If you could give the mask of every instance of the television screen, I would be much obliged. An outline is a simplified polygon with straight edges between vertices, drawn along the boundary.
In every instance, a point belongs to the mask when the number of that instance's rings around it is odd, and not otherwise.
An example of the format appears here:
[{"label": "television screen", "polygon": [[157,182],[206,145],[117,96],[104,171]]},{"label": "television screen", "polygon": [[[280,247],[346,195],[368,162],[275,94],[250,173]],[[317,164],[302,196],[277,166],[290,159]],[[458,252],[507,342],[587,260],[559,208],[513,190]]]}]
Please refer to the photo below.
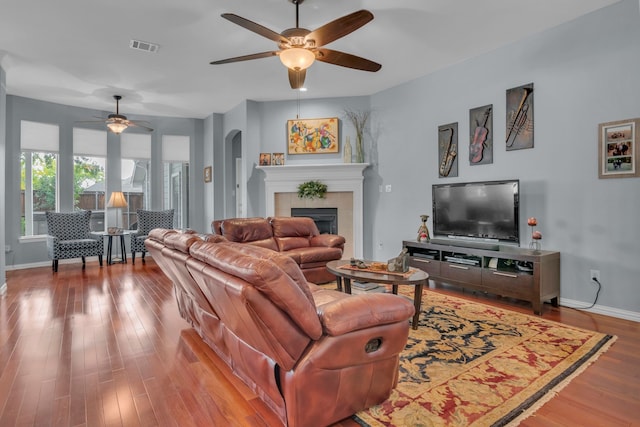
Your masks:
[{"label": "television screen", "polygon": [[454,238],[465,238],[514,243],[519,244],[519,180],[498,181],[465,183],[460,183],[433,185],[433,235]]}]

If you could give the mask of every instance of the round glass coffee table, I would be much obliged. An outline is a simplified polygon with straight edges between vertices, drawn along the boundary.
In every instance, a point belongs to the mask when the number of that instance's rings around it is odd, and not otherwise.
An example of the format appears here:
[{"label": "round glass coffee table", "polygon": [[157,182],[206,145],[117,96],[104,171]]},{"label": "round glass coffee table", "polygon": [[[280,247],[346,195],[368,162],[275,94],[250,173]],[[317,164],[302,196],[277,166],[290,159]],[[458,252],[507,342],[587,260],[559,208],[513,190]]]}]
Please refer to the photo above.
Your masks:
[{"label": "round glass coffee table", "polygon": [[[376,272],[368,270],[364,271],[359,269],[343,268],[350,265],[350,260],[337,260],[335,261],[330,261],[326,266],[329,272],[336,276],[338,290],[342,291],[344,281],[344,292],[351,294],[351,280],[383,284],[392,284],[392,294],[397,294],[399,285],[407,285],[414,286],[414,303],[415,311],[412,322],[412,328],[417,330],[420,314],[422,293],[424,285],[428,284],[429,275],[423,270],[412,268],[409,275],[402,273],[393,273],[384,271]],[[367,265],[371,261],[364,261]]]}]

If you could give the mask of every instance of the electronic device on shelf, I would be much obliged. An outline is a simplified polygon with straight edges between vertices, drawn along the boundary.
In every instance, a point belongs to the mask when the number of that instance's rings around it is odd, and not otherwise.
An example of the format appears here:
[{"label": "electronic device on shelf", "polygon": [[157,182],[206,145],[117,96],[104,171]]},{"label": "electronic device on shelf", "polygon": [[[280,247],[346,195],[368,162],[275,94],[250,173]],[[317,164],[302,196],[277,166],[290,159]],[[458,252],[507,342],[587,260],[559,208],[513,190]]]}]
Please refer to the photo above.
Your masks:
[{"label": "electronic device on shelf", "polygon": [[520,261],[516,263],[516,267],[518,270],[528,272],[532,272],[533,270],[533,264],[530,262],[522,261]]},{"label": "electronic device on shelf", "polygon": [[478,266],[480,265],[480,261],[478,259],[474,258],[468,258],[461,256],[445,256],[445,260],[452,263],[463,264],[467,265]]},{"label": "electronic device on shelf", "polygon": [[[433,217],[432,215],[434,243],[444,244],[455,242],[455,246],[467,246],[472,247],[475,243],[492,245],[491,249],[496,250],[498,244],[519,245],[519,179],[509,180],[459,183],[437,184],[432,186]],[[447,240],[441,243],[437,238],[446,238]]]}]

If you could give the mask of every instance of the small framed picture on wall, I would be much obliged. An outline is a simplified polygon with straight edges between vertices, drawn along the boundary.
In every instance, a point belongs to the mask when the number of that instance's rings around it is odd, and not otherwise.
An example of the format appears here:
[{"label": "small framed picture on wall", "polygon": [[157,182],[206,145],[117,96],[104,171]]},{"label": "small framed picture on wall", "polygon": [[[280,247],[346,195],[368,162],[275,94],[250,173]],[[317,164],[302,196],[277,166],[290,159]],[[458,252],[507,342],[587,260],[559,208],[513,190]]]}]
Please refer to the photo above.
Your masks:
[{"label": "small framed picture on wall", "polygon": [[639,140],[638,130],[640,125],[640,118],[604,123],[599,125],[599,153],[598,157],[599,161],[599,178],[615,178],[636,177],[640,176],[639,165],[640,167],[640,156],[638,152]]}]

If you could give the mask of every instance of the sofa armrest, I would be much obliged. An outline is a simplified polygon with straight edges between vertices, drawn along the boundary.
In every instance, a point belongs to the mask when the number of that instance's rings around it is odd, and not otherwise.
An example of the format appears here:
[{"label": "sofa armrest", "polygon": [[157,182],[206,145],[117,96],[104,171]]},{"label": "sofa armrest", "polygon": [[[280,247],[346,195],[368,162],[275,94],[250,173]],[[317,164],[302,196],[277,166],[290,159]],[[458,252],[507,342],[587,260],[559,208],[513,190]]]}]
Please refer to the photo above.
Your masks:
[{"label": "sofa armrest", "polygon": [[317,309],[324,332],[331,336],[339,336],[354,331],[376,326],[394,323],[410,319],[415,311],[413,303],[401,296],[377,293],[369,295],[360,295],[339,299],[320,306]]},{"label": "sofa armrest", "polygon": [[99,242],[103,242],[104,241],[103,236],[104,238],[103,234],[95,233],[89,233],[89,238],[93,239]]},{"label": "sofa armrest", "polygon": [[311,237],[310,242],[310,246],[315,247],[336,247],[340,248],[344,247],[345,242],[345,238],[343,236],[330,234],[322,234]]}]

